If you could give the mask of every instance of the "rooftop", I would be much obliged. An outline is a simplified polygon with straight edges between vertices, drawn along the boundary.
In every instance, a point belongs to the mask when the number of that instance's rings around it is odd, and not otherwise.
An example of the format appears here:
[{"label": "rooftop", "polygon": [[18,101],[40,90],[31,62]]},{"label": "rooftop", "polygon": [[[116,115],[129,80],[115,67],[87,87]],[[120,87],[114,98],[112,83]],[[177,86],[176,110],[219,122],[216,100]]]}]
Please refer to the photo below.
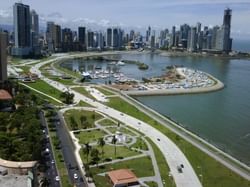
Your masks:
[{"label": "rooftop", "polygon": [[11,100],[12,98],[12,97],[6,90],[0,89],[0,100]]},{"label": "rooftop", "polygon": [[108,175],[112,181],[114,185],[119,184],[125,184],[135,182],[139,181],[138,180],[134,173],[128,169],[118,169],[120,170],[116,170],[108,172]]}]

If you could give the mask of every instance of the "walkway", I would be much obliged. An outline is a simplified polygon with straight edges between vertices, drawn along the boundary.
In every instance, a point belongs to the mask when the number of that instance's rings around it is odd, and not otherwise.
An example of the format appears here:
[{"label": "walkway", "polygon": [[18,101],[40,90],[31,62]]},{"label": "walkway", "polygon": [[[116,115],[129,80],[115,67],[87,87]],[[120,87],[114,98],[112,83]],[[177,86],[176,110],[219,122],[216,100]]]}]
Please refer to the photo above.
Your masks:
[{"label": "walkway", "polygon": [[[191,165],[185,156],[177,146],[167,137],[165,135],[148,124],[133,117],[125,114],[121,115],[121,112],[106,106],[101,103],[97,102],[82,95],[70,89],[69,88],[70,92],[75,93],[75,100],[78,102],[82,100],[95,107],[98,111],[103,113],[119,121],[125,122],[125,124],[132,127],[137,129],[148,136],[159,148],[163,154],[168,164],[177,187],[200,187],[202,186],[200,182]],[[37,74],[45,81],[52,86],[60,90],[67,90],[68,88],[64,85],[57,82],[44,77],[41,73],[39,69],[41,66],[47,63],[53,62],[55,59],[53,59],[37,64],[31,68],[31,72]],[[176,167],[182,164],[186,167],[183,169],[183,173],[179,173]],[[63,57],[61,57],[55,58],[59,59]]]}]

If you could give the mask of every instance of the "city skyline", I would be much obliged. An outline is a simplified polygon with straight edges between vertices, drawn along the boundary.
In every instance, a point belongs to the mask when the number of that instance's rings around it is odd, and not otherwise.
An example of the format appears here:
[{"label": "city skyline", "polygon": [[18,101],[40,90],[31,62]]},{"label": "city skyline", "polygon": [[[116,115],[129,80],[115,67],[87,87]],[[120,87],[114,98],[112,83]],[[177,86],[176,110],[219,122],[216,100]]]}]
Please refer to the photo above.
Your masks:
[{"label": "city skyline", "polygon": [[[143,31],[149,25],[158,30],[165,28],[169,29],[174,25],[178,26],[184,23],[191,25],[195,25],[198,21],[202,23],[202,27],[206,25],[212,27],[210,26],[220,25],[222,21],[222,11],[226,7],[233,9],[234,15],[232,22],[232,37],[239,38],[250,37],[250,26],[246,22],[247,15],[250,15],[250,5],[250,1],[243,0],[239,1],[232,0],[228,1],[221,0],[210,2],[212,1],[204,1],[200,2],[196,0],[185,2],[182,0],[172,3],[163,1],[154,2],[150,0],[133,2],[129,0],[125,2],[115,2],[112,0],[107,1],[105,5],[99,6],[97,5],[101,2],[96,0],[87,3],[88,6],[84,6],[86,1],[75,0],[71,6],[75,11],[62,11],[65,7],[69,7],[69,2],[65,1],[55,2],[49,2],[50,6],[45,6],[47,2],[33,2],[29,0],[23,0],[22,3],[29,4],[32,8],[36,10],[39,15],[41,27],[45,29],[47,21],[53,21],[65,27],[69,27],[75,29],[80,25],[95,29],[102,29],[111,26],[120,26],[126,29],[134,28]],[[12,13],[13,5],[16,1],[12,0],[7,2],[3,2],[0,11],[0,24],[12,24],[13,15]],[[171,16],[171,20],[167,18]]]}]

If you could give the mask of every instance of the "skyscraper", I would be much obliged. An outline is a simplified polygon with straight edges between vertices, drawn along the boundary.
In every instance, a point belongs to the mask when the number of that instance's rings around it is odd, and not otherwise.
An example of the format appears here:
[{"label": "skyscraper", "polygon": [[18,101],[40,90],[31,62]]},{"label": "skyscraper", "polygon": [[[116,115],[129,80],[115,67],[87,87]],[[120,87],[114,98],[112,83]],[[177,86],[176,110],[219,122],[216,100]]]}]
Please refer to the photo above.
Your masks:
[{"label": "skyscraper", "polygon": [[117,49],[119,46],[118,47],[119,37],[118,28],[113,28],[112,37],[112,47],[113,49]]},{"label": "skyscraper", "polygon": [[227,53],[231,51],[232,45],[232,39],[230,38],[231,26],[231,22],[232,10],[228,8],[225,10],[224,11],[224,15],[222,28],[223,30],[223,51]]},{"label": "skyscraper", "polygon": [[36,14],[35,10],[32,10],[30,14],[31,24],[31,44],[33,52],[35,55],[39,55],[41,51],[39,44],[39,17],[37,13]]},{"label": "skyscraper", "polygon": [[196,51],[197,36],[197,28],[195,27],[191,27],[191,29],[189,33],[188,44],[188,51],[192,52],[195,51]]},{"label": "skyscraper", "polygon": [[31,50],[31,28],[30,13],[30,9],[28,5],[25,5],[21,3],[15,3],[13,8],[14,24],[15,42],[15,46],[13,49],[12,54],[15,56],[25,56],[30,54]]},{"label": "skyscraper", "polygon": [[85,45],[86,43],[86,28],[84,27],[79,27],[78,30],[78,36],[80,44]]},{"label": "skyscraper", "polygon": [[30,14],[31,18],[31,26],[32,42],[32,47],[35,46],[39,45],[38,44],[39,32],[39,17],[37,13],[36,14],[35,10],[32,10]]},{"label": "skyscraper", "polygon": [[51,52],[54,52],[55,48],[55,44],[54,43],[56,35],[55,30],[55,26],[54,22],[47,22],[47,26],[46,37],[46,41],[48,46],[48,50]]},{"label": "skyscraper", "polygon": [[0,83],[3,83],[6,79],[7,81],[7,48],[6,50],[7,46],[7,34],[3,32],[0,31]]},{"label": "skyscraper", "polygon": [[107,30],[106,37],[106,47],[108,47],[108,48],[112,46],[112,28],[108,28]]}]

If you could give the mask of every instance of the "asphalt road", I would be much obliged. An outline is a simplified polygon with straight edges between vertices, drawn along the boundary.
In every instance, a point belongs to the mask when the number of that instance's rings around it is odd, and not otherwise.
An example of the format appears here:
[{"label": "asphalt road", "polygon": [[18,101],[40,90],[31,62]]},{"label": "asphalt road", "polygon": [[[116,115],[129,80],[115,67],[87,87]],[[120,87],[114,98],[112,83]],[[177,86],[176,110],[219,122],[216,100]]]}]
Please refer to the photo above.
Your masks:
[{"label": "asphalt road", "polygon": [[44,154],[46,148],[47,149],[49,149],[49,153],[45,154],[44,155],[44,156],[46,160],[46,165],[48,169],[46,171],[45,176],[50,182],[50,186],[53,187],[61,187],[61,186],[60,182],[55,180],[56,176],[58,176],[58,172],[57,169],[55,165],[55,163],[51,162],[55,160],[54,157],[52,150],[52,148],[50,140],[48,137],[48,128],[44,115],[43,111],[42,113],[41,111],[40,116],[42,122],[42,126],[45,127],[44,130],[44,136],[46,139],[46,141],[45,148],[43,151]]},{"label": "asphalt road", "polygon": [[[65,165],[66,165],[71,183],[78,187],[87,187],[84,176],[83,176],[78,167],[79,167],[74,154],[74,146],[68,133],[61,115],[58,113],[56,117],[58,119],[60,119],[55,122],[56,123],[57,135],[59,138],[61,142],[61,147],[64,159]],[[77,174],[78,178],[76,179],[74,178],[74,174]]]}]

